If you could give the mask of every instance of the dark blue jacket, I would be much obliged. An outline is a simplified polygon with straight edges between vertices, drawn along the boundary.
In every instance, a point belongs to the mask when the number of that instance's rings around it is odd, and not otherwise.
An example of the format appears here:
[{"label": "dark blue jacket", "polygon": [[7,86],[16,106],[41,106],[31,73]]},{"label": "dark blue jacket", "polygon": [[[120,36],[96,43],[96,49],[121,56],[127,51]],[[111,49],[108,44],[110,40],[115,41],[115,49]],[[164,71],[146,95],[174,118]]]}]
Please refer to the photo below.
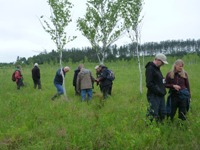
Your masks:
[{"label": "dark blue jacket", "polygon": [[104,87],[108,85],[112,85],[112,81],[107,79],[108,74],[107,70],[108,68],[104,66],[103,66],[99,76],[100,86],[103,87]]},{"label": "dark blue jacket", "polygon": [[[63,82],[63,79],[61,71],[61,69],[57,69],[59,70],[57,71],[54,79],[54,83],[57,84],[61,84],[62,86]],[[62,70],[65,77],[65,73],[63,67]]]}]

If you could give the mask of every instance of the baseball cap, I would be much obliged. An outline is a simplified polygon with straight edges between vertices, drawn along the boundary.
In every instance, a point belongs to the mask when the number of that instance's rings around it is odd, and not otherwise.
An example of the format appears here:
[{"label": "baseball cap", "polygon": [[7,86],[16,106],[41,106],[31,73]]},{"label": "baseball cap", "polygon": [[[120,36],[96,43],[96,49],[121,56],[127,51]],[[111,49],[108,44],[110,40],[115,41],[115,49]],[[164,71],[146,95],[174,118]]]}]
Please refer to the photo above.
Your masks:
[{"label": "baseball cap", "polygon": [[164,64],[168,64],[167,59],[167,58],[164,54],[160,53],[158,53],[155,57],[155,59],[161,60]]}]

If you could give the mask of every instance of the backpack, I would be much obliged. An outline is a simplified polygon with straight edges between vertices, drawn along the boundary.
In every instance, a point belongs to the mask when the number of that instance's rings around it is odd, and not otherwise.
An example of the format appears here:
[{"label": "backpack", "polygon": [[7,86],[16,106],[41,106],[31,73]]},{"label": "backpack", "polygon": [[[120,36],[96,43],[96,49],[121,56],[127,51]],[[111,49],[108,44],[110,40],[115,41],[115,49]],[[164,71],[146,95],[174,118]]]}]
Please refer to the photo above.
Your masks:
[{"label": "backpack", "polygon": [[113,81],[115,78],[114,72],[111,70],[107,69],[107,79],[111,81]]},{"label": "backpack", "polygon": [[12,75],[12,81],[15,82],[16,81],[15,74],[16,71],[14,71]]}]

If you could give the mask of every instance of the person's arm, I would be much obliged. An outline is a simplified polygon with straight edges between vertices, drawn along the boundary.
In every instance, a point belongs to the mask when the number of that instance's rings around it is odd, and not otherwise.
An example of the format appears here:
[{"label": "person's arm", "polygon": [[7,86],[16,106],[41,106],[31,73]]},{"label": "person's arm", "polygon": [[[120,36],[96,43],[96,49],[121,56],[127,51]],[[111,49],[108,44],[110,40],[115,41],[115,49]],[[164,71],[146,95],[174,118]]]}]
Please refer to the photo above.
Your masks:
[{"label": "person's arm", "polygon": [[190,84],[189,81],[188,74],[186,72],[186,76],[187,78],[185,80],[186,87],[190,93],[190,98],[191,96]]},{"label": "person's arm", "polygon": [[171,72],[167,73],[165,80],[165,87],[168,88],[173,88],[173,85],[170,80],[170,73]]},{"label": "person's arm", "polygon": [[38,77],[40,80],[40,69],[38,67]]},{"label": "person's arm", "polygon": [[77,76],[78,74],[76,70],[74,72],[73,82],[73,86],[76,86]]},{"label": "person's arm", "polygon": [[[180,86],[172,82],[172,81],[170,77],[170,71],[166,76],[165,83],[166,81],[165,86],[167,88],[171,88],[169,89],[178,91],[182,88]],[[174,78],[176,78],[175,76]]]},{"label": "person's arm", "polygon": [[80,85],[81,79],[80,78],[80,74],[77,75],[76,86],[76,90],[79,94],[81,90]]},{"label": "person's arm", "polygon": [[99,82],[102,81],[106,80],[107,76],[107,72],[105,68],[100,75],[97,81]]}]

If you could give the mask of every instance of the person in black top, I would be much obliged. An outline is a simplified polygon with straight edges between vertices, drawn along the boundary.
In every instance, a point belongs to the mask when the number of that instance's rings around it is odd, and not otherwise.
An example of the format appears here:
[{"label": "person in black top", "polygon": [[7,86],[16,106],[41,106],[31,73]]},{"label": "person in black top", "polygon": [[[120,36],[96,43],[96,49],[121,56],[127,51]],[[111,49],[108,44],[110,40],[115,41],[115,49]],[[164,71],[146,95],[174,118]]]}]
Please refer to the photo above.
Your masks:
[{"label": "person in black top", "polygon": [[107,99],[109,95],[111,96],[113,82],[107,78],[108,74],[107,67],[103,65],[99,65],[100,74],[96,80],[97,83],[99,83],[100,89],[103,94],[103,98],[106,99]]},{"label": "person in black top", "polygon": [[147,96],[147,99],[149,103],[149,106],[147,110],[147,116],[152,122],[154,118],[157,121],[155,122],[160,122],[165,118],[166,112],[165,103],[165,99],[166,91],[164,83],[164,78],[160,69],[160,67],[164,65],[164,64],[168,64],[167,59],[165,55],[161,53],[160,53],[156,55],[154,60],[152,61],[154,62],[148,62],[145,67],[146,69],[145,75],[146,77]]},{"label": "person in black top", "polygon": [[38,85],[38,89],[41,89],[40,73],[40,70],[38,66],[38,63],[35,63],[33,68],[32,71],[32,77],[34,85],[35,90],[36,89]]},{"label": "person in black top", "polygon": [[77,84],[77,78],[78,74],[80,71],[84,66],[83,64],[79,64],[78,68],[75,70],[74,71],[73,84],[75,92],[75,95],[79,95],[81,94],[77,91],[76,84],[77,86],[76,82]]}]

